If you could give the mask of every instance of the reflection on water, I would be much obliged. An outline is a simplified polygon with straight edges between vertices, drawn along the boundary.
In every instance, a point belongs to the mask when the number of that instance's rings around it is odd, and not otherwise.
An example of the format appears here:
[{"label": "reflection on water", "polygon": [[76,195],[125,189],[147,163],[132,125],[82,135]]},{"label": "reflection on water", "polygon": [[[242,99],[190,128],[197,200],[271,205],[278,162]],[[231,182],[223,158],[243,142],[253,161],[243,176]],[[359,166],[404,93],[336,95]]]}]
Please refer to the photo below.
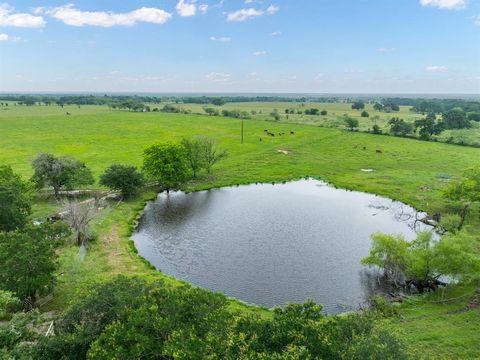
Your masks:
[{"label": "reflection on water", "polygon": [[418,223],[413,226],[416,217],[415,210],[401,203],[370,194],[336,189],[316,180],[304,180],[275,186],[266,184],[224,188],[187,194],[180,192],[159,195],[156,201],[148,204],[133,238],[140,254],[165,273],[202,287],[221,292],[247,302],[270,307],[291,302],[302,302],[310,298],[324,305],[326,313],[335,313],[355,309],[366,300],[378,284],[375,276],[360,265],[360,259],[368,254],[371,244],[370,235],[375,232],[401,233],[408,239],[414,239],[416,227],[426,228]]}]

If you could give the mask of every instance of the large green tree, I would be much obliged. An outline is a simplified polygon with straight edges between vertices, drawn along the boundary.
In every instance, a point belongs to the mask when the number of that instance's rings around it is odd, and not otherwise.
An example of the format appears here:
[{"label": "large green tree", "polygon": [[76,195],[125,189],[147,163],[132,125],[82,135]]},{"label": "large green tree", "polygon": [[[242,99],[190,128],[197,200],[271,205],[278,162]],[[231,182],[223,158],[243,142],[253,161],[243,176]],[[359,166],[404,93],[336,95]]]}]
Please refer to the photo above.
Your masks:
[{"label": "large green tree", "polygon": [[76,186],[90,185],[94,183],[94,179],[90,170],[86,167],[85,163],[66,156],[62,157],[56,157],[55,155],[46,153],[41,153],[33,160],[32,165],[34,172],[32,179],[36,184],[38,188],[48,186],[53,188],[56,197],[58,197],[61,189],[64,188],[69,190]]},{"label": "large green tree", "polygon": [[22,180],[20,176],[14,173],[11,167],[7,166],[0,166],[0,231],[10,231],[22,228],[26,225],[28,218],[31,213],[32,192],[32,188],[29,183]]},{"label": "large green tree", "polygon": [[138,190],[144,183],[144,179],[143,174],[138,171],[136,167],[126,165],[114,164],[107,168],[100,178],[100,184],[108,187],[113,190],[121,191],[123,197],[127,198],[135,194]]},{"label": "large green tree", "polygon": [[444,123],[436,121],[436,117],[434,113],[430,113],[423,119],[419,119],[414,122],[415,129],[418,130],[419,137],[424,140],[429,140],[434,135],[439,135],[444,129]]},{"label": "large green tree", "polygon": [[188,165],[185,148],[179,144],[164,143],[164,144],[152,145],[144,150],[143,171],[153,179],[159,182],[160,185],[168,192],[171,190],[179,189],[182,184],[188,179]]},{"label": "large green tree", "polygon": [[0,232],[0,263],[2,266],[0,273],[0,289],[14,292],[19,299],[27,299],[34,303],[37,294],[41,294],[51,290],[55,280],[54,272],[57,268],[57,256],[55,249],[58,245],[68,234],[67,229],[60,224],[46,225],[29,227],[22,231],[6,232]]},{"label": "large green tree", "polygon": [[457,107],[443,113],[442,120],[444,124],[446,129],[458,129],[469,128],[471,125],[466,113],[461,107]]}]

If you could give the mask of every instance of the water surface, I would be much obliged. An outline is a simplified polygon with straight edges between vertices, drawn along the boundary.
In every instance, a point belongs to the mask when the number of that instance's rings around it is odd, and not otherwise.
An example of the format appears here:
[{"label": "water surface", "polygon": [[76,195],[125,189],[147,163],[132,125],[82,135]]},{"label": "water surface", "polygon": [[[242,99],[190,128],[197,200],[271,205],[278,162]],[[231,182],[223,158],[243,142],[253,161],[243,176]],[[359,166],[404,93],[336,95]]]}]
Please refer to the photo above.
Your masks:
[{"label": "water surface", "polygon": [[291,302],[302,302],[310,298],[323,304],[327,313],[336,313],[355,309],[366,300],[376,285],[375,277],[360,264],[360,259],[368,254],[371,243],[370,235],[375,232],[402,233],[408,240],[415,237],[415,210],[407,205],[374,195],[337,189],[315,180],[303,180],[284,184],[265,184],[223,188],[186,194],[181,192],[159,194],[157,200],[148,204],[133,239],[140,254],[163,272],[201,287],[221,292],[249,303],[270,307]]}]

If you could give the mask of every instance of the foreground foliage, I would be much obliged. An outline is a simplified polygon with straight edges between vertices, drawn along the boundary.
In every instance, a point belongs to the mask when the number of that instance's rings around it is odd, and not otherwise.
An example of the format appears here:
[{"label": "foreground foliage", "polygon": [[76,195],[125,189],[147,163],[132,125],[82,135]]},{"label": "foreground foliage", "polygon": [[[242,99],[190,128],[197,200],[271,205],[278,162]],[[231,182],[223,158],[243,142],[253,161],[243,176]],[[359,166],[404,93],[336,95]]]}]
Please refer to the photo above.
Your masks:
[{"label": "foreground foliage", "polygon": [[310,302],[300,305],[290,305],[275,310],[271,318],[232,312],[228,309],[226,297],[192,287],[168,288],[161,282],[150,282],[137,278],[127,278],[122,276],[106,283],[96,284],[78,298],[57,323],[57,336],[42,339],[32,353],[34,358],[62,359],[125,359],[129,358],[160,359],[300,359],[318,358],[339,359],[402,359],[407,358],[402,344],[391,334],[374,326],[372,315],[358,314],[340,317],[326,316],[321,314],[322,307]]}]

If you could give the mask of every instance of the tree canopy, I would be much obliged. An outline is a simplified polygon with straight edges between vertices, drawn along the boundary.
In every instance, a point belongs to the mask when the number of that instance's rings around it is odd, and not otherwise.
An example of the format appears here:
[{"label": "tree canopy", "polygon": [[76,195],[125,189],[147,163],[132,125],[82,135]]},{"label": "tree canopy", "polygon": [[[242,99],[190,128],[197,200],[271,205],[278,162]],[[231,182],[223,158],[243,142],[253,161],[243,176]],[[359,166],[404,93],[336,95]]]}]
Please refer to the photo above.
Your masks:
[{"label": "tree canopy", "polygon": [[45,224],[41,226],[36,226],[27,228],[23,231],[5,232],[0,232],[0,262],[2,265],[2,271],[0,271],[0,289],[11,291],[20,299],[28,299],[34,302],[37,293],[45,293],[51,289],[55,281],[54,273],[57,268],[57,255],[54,250],[58,245],[68,234],[66,228],[60,224],[56,225]]},{"label": "tree canopy", "polygon": [[23,228],[27,224],[28,218],[31,213],[32,192],[32,188],[29,183],[22,180],[20,176],[14,173],[11,167],[7,166],[0,166],[0,231],[10,231]]},{"label": "tree canopy", "polygon": [[188,179],[188,163],[185,149],[182,145],[178,144],[165,143],[165,144],[152,145],[144,150],[143,168],[146,174],[158,182],[166,191],[178,189]]},{"label": "tree canopy", "polygon": [[36,184],[38,188],[49,186],[54,189],[55,196],[58,197],[60,190],[64,188],[68,190],[72,189],[76,186],[90,185],[94,183],[94,179],[90,170],[86,167],[85,163],[66,156],[62,157],[56,157],[55,155],[46,153],[41,153],[33,160],[32,165],[34,172],[32,179]]},{"label": "tree canopy", "polygon": [[144,183],[144,179],[143,174],[139,172],[135,166],[131,166],[118,164],[114,164],[107,168],[100,178],[100,184],[108,187],[113,190],[121,191],[123,197],[127,198],[135,194],[138,190]]}]

